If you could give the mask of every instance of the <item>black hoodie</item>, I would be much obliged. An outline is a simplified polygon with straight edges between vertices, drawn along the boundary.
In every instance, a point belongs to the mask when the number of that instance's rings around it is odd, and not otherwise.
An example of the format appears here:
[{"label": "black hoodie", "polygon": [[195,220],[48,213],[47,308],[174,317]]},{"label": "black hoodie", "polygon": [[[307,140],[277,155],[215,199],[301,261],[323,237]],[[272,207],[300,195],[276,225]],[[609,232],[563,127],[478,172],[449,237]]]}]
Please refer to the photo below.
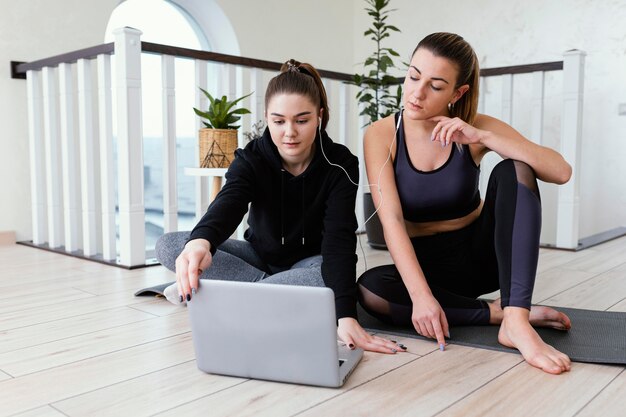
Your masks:
[{"label": "black hoodie", "polygon": [[[356,317],[356,225],[355,204],[357,187],[351,183],[343,170],[328,163],[321,152],[319,134],[315,141],[315,154],[306,171],[295,177],[283,168],[278,150],[266,129],[262,137],[252,141],[246,147],[235,152],[235,158],[226,174],[226,183],[209,207],[206,213],[191,233],[190,240],[200,238],[208,240],[211,244],[212,254],[233,233],[250,206],[248,220],[249,227],[243,236],[268,265],[288,267],[304,258],[320,254],[323,258],[321,270],[325,284],[334,291],[337,318]],[[331,162],[343,166],[354,181],[358,182],[358,160],[344,145],[334,143],[324,131],[322,135],[324,152]]]}]

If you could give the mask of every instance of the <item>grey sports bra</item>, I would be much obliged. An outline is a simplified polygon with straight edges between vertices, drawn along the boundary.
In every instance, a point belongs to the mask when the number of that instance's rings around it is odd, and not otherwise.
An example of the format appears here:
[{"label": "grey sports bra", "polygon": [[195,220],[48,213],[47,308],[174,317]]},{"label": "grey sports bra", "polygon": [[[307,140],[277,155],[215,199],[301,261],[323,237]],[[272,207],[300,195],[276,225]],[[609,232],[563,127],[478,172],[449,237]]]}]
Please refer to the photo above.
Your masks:
[{"label": "grey sports bra", "polygon": [[[431,171],[420,171],[413,166],[409,156],[404,134],[402,120],[396,136],[397,146],[396,156],[393,162],[396,184],[403,212],[404,219],[413,222],[424,222],[446,220],[460,218],[474,211],[480,204],[480,194],[478,189],[480,169],[474,162],[468,145],[462,145],[462,152],[453,144],[448,160],[440,167]],[[397,124],[400,113],[395,115]]]}]

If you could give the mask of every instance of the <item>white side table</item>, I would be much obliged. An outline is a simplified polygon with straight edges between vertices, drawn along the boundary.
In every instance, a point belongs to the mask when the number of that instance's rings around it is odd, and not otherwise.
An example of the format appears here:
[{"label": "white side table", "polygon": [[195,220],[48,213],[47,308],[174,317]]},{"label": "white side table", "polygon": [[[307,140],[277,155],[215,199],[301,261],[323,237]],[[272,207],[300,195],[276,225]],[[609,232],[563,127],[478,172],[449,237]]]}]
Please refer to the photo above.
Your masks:
[{"label": "white side table", "polygon": [[[207,177],[212,178],[211,190],[207,206],[210,204],[221,189],[223,181],[221,180],[224,178],[228,168],[206,168],[184,167],[184,174],[188,176]],[[205,200],[201,198],[201,201]]]},{"label": "white side table", "polygon": [[[204,214],[210,204],[221,189],[223,181],[227,168],[208,168],[186,167],[184,169],[184,174],[188,176],[193,176],[197,178],[196,183],[196,220],[199,220]],[[210,196],[208,193],[208,181],[211,177],[212,179],[210,190]]]},{"label": "white side table", "polygon": [[[207,168],[185,167],[184,170],[184,174],[188,176],[194,176],[203,179],[213,178],[210,189],[210,194],[207,199],[207,189],[206,184],[201,184],[197,189],[197,197],[201,203],[196,205],[196,215],[198,220],[203,216],[207,209],[209,204],[213,201],[218,192],[220,191],[223,184],[223,180],[227,171],[227,168]],[[241,240],[243,236],[245,228],[245,216],[243,222],[239,225],[235,233],[234,237]]]}]

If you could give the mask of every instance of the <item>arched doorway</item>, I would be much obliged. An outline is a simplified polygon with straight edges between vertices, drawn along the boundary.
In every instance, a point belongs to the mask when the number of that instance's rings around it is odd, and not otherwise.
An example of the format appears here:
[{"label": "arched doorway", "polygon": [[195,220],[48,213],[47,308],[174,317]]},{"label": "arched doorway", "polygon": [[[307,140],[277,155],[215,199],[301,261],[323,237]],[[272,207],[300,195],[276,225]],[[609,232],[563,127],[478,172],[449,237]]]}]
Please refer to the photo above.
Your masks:
[{"label": "arched doorway", "polygon": [[[128,26],[141,30],[143,41],[187,48],[238,54],[239,48],[230,23],[216,3],[211,0],[126,0],[121,2],[111,14],[104,37],[106,43],[114,41],[113,31],[118,27]],[[151,251],[156,240],[163,232],[163,159],[163,132],[161,70],[160,56],[144,54],[142,58],[142,78],[144,170],[144,195],[146,218],[146,250]],[[195,223],[195,179],[184,176],[184,167],[196,166],[196,117],[192,110],[197,87],[194,83],[194,61],[187,59],[175,59],[177,163],[178,230],[189,230]]]}]

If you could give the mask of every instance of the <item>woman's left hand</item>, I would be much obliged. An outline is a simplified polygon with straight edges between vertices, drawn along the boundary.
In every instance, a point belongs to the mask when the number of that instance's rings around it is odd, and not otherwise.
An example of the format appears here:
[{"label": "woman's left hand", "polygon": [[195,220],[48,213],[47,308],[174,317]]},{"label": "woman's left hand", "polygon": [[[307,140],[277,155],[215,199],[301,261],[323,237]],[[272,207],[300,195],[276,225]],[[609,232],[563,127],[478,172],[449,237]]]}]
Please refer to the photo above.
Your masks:
[{"label": "woman's left hand", "polygon": [[440,142],[443,148],[453,142],[464,144],[471,144],[480,142],[482,131],[470,125],[458,117],[452,118],[444,116],[436,116],[429,119],[429,121],[438,122],[433,131],[431,136],[431,140]]},{"label": "woman's left hand", "polygon": [[339,318],[338,329],[338,336],[342,342],[351,349],[358,347],[368,351],[393,354],[399,351],[406,351],[405,345],[398,344],[387,339],[371,335],[363,329],[356,319],[349,317]]}]

